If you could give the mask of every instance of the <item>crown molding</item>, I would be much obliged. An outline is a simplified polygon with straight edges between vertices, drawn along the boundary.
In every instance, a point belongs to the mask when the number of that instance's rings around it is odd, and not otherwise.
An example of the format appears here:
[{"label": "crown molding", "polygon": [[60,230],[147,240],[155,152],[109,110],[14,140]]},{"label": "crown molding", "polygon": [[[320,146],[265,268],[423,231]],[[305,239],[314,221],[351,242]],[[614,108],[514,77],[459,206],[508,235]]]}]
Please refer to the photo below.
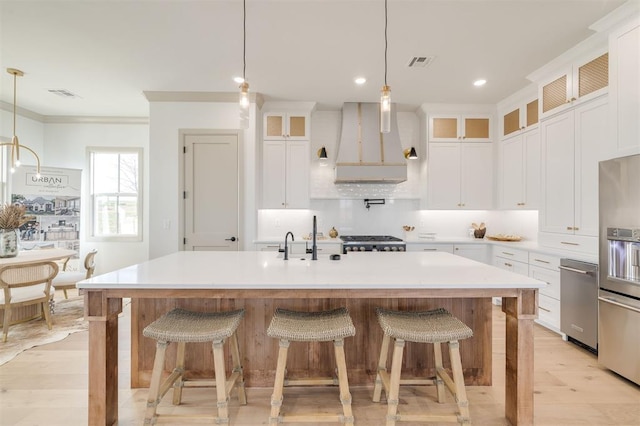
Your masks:
[{"label": "crown molding", "polygon": [[[16,109],[16,114],[24,117],[32,119],[37,121],[44,122],[45,116],[41,115],[30,110],[25,109],[18,106]],[[9,111],[7,112],[13,113],[13,104],[2,101],[0,101],[0,110]]]},{"label": "crown molding", "polygon": [[108,116],[45,116],[43,122],[49,124],[134,124],[149,125],[149,117],[130,117]]},{"label": "crown molding", "polygon": [[[144,95],[149,102],[211,102],[234,103],[238,103],[238,93],[232,92],[200,92],[166,91],[143,91]],[[250,100],[252,103],[256,103],[259,108],[262,108],[264,101],[262,94],[253,92],[250,92]]]},{"label": "crown molding", "polygon": [[[149,117],[134,117],[102,116],[52,116],[42,115],[18,106],[16,109],[16,114],[22,117],[28,118],[43,123],[64,124],[149,124]],[[0,109],[8,112],[13,113],[13,104],[11,104],[0,100]]]}]

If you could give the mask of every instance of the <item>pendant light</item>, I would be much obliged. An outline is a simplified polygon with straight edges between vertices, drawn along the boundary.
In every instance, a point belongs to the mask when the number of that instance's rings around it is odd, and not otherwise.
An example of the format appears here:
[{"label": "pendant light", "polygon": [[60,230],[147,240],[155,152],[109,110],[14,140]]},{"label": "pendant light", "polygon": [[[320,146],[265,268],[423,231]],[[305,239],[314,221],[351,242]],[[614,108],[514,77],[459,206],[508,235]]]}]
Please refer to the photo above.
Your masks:
[{"label": "pendant light", "polygon": [[240,120],[240,127],[246,129],[249,127],[250,100],[249,93],[249,84],[246,79],[246,0],[243,0],[243,71],[242,78],[243,80],[239,87],[240,88],[239,101],[240,112],[239,116]]},{"label": "pendant light", "polygon": [[40,160],[35,151],[24,145],[21,145],[16,134],[16,109],[17,111],[16,95],[17,77],[25,75],[22,71],[12,68],[7,68],[7,72],[13,75],[13,135],[11,143],[0,143],[0,146],[11,146],[11,172],[14,173],[16,168],[20,166],[21,163],[20,158],[20,148],[24,149],[32,153],[36,161],[36,177],[40,178]]},{"label": "pendant light", "polygon": [[391,99],[391,90],[387,83],[387,47],[388,43],[387,36],[387,0],[385,0],[385,16],[384,39],[385,43],[384,54],[384,84],[381,91],[380,108],[380,133],[390,133]]}]

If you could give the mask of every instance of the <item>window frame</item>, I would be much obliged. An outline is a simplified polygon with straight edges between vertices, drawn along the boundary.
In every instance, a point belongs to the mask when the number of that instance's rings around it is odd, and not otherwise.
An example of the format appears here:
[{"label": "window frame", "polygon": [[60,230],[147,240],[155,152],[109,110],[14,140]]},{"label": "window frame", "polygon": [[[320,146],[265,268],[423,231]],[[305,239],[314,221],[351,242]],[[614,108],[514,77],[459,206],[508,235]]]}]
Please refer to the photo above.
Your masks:
[{"label": "window frame", "polygon": [[[99,147],[93,146],[87,148],[88,179],[89,183],[87,192],[89,201],[88,214],[87,241],[98,242],[138,242],[143,241],[143,173],[143,148],[139,147]],[[136,211],[137,209],[137,234],[118,234],[105,236],[95,234],[95,218],[96,196],[93,190],[94,184],[93,154],[136,154],[138,158],[138,164],[137,177],[138,181]],[[132,195],[129,193],[99,193],[100,195]]]}]

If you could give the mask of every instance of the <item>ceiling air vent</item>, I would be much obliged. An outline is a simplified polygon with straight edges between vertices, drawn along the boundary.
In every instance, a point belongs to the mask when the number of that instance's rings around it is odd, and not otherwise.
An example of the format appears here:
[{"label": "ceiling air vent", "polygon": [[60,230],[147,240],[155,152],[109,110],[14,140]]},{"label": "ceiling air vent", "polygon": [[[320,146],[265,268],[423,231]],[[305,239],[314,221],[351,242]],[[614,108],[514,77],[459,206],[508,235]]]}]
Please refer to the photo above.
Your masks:
[{"label": "ceiling air vent", "polygon": [[57,95],[64,98],[79,98],[79,96],[65,89],[46,89],[51,93]]},{"label": "ceiling air vent", "polygon": [[435,60],[435,56],[415,56],[410,59],[407,66],[410,68],[424,68],[428,66]]}]

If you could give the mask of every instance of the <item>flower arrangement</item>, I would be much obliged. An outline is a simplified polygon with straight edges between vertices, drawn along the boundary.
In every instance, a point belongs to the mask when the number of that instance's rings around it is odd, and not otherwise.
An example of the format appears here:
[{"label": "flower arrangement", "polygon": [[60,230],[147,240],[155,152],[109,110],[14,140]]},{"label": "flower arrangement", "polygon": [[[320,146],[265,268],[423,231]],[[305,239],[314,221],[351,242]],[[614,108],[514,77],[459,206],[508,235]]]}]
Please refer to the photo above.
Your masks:
[{"label": "flower arrangement", "polygon": [[5,204],[0,207],[0,229],[8,230],[12,229],[16,229],[29,220],[25,215],[26,208],[22,205],[14,204]]}]

